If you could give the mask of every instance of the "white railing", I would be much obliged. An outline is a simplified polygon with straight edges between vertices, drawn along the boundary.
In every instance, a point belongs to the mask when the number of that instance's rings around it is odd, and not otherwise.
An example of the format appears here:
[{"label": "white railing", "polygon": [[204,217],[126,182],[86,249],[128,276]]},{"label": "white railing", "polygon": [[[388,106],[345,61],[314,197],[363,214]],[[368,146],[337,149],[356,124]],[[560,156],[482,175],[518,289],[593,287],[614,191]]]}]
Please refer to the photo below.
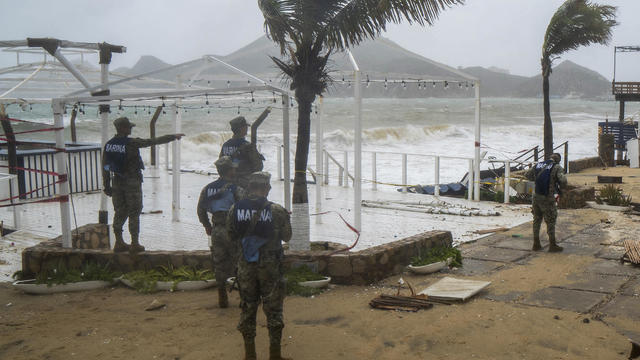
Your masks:
[{"label": "white railing", "polygon": [[[17,175],[0,173],[0,201],[0,205],[8,205],[20,203],[19,196],[19,188]],[[20,223],[20,210],[15,206],[7,206],[3,208],[12,213],[13,229],[18,230]],[[2,227],[6,227],[4,220],[4,215],[0,217],[2,222]]]},{"label": "white railing", "polygon": [[[421,157],[433,159],[434,166],[433,170],[434,180],[433,184],[421,184],[434,186],[434,195],[439,197],[440,193],[442,163],[448,161],[468,161],[467,188],[467,200],[473,200],[473,187],[468,184],[478,180],[473,180],[474,159],[470,157],[447,156],[443,155],[377,151],[362,151],[363,154],[371,154],[371,179],[363,179],[362,183],[371,183],[371,190],[376,191],[379,184],[401,187],[405,193],[411,185],[408,180],[409,176],[409,158]],[[349,155],[352,151],[344,150],[340,151],[336,150],[331,152],[324,148],[322,156],[323,162],[322,166],[316,166],[319,171],[313,173],[314,177],[325,185],[330,185],[330,178],[337,179],[337,186],[349,187],[349,180],[353,185],[354,177],[349,170]],[[379,181],[378,172],[379,155],[392,156],[398,156],[399,165],[401,170],[401,182],[392,184],[387,182]],[[522,164],[522,162],[515,162],[510,159],[492,159],[488,162],[504,164],[505,168],[504,179],[504,203],[510,203],[511,167],[514,163]],[[277,170],[278,178],[282,180],[282,146],[277,146]],[[337,158],[341,157],[336,153],[342,153],[343,160],[341,163]],[[337,176],[331,176],[332,168],[337,172]]]}]

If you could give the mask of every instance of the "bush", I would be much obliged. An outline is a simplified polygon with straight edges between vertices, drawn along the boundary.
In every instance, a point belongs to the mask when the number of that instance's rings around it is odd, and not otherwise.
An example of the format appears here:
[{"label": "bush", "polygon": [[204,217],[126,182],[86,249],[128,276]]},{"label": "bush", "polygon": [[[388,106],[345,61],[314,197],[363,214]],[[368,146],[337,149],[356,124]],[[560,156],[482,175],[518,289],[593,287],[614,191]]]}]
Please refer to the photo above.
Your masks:
[{"label": "bush", "polygon": [[216,274],[208,269],[197,269],[192,267],[186,266],[175,268],[171,265],[167,266],[161,266],[148,270],[140,270],[127,273],[123,277],[133,283],[133,287],[139,292],[144,293],[149,293],[157,291],[156,286],[158,281],[169,282],[173,282],[173,289],[179,282],[186,281],[202,281],[214,279]]},{"label": "bush", "polygon": [[442,261],[446,261],[448,258],[452,258],[452,263],[451,261],[450,266],[455,267],[462,267],[462,258],[461,253],[458,249],[451,247],[436,246],[431,248],[423,249],[420,250],[418,256],[411,258],[411,266],[421,266],[430,264]]},{"label": "bush", "polygon": [[[109,264],[102,266],[92,262],[84,264],[81,268],[73,268],[69,269],[62,261],[59,261],[54,268],[39,272],[35,278],[35,284],[46,284],[49,286],[56,284],[64,284],[85,281],[104,281],[113,282],[120,274],[111,270]],[[13,278],[17,280],[27,280],[21,270],[13,274]]]},{"label": "bush", "polygon": [[632,196],[623,194],[622,189],[612,184],[608,184],[598,190],[598,194],[594,200],[599,204],[605,203],[609,205],[616,206],[629,206],[632,201]]},{"label": "bush", "polygon": [[325,277],[312,271],[307,265],[303,265],[298,267],[289,269],[285,274],[287,295],[295,295],[308,297],[322,293],[323,290],[318,288],[312,288],[300,285],[299,282],[321,280],[325,278]]}]

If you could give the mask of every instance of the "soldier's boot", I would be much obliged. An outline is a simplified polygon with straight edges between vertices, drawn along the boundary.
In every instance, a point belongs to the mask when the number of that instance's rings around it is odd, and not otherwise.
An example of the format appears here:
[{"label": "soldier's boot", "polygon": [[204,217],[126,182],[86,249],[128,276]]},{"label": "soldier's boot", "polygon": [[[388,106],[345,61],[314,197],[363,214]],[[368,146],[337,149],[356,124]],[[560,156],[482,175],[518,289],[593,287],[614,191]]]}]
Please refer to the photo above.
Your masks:
[{"label": "soldier's boot", "polygon": [[244,359],[247,360],[256,360],[257,358],[255,343],[255,337],[244,336],[244,341],[245,355]]},{"label": "soldier's boot", "polygon": [[123,241],[123,239],[122,232],[114,232],[115,242],[113,250],[115,252],[124,252],[129,251],[130,247],[130,246]]},{"label": "soldier's boot", "polygon": [[291,360],[290,358],[282,357],[281,352],[281,343],[282,329],[278,330],[272,330],[269,335],[270,337],[269,360]]},{"label": "soldier's boot", "polygon": [[542,248],[541,243],[539,238],[534,237],[534,240],[532,248],[533,251],[540,251]]},{"label": "soldier's boot", "polygon": [[132,235],[132,239],[129,251],[131,253],[136,253],[145,251],[145,247],[139,244],[138,236],[136,235]]},{"label": "soldier's boot", "polygon": [[563,247],[557,245],[556,242],[555,235],[549,237],[549,241],[550,243],[549,247],[548,252],[561,252],[563,251]]},{"label": "soldier's boot", "polygon": [[227,308],[228,306],[228,297],[226,289],[226,286],[223,285],[218,287],[218,303],[220,308]]}]

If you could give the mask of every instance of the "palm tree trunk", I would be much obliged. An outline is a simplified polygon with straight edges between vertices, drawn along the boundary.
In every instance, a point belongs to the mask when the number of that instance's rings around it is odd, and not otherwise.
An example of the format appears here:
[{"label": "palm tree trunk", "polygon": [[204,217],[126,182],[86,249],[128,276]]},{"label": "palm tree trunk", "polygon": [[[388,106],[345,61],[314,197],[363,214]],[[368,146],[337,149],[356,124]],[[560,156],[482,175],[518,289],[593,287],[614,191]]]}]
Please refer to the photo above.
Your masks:
[{"label": "palm tree trunk", "polygon": [[310,124],[311,108],[312,102],[304,100],[297,96],[296,97],[298,104],[298,127],[295,160],[295,166],[294,184],[292,198],[292,203],[308,203],[308,195],[306,175],[310,138]]},{"label": "palm tree trunk", "polygon": [[544,147],[544,159],[548,160],[553,152],[553,131],[551,118],[550,111],[550,90],[549,83],[550,69],[547,69],[543,64],[543,70],[542,74],[543,82],[543,91],[544,123],[543,131]]}]

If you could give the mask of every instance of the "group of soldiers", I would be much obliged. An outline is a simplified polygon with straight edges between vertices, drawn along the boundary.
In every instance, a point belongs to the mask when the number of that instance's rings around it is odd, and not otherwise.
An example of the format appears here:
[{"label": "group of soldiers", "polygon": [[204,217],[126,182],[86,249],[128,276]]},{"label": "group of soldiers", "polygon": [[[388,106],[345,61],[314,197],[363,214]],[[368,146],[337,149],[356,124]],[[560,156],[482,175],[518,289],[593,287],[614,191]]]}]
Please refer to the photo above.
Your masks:
[{"label": "group of soldiers", "polygon": [[[283,254],[282,241],[288,242],[292,235],[289,213],[281,206],[266,199],[271,189],[269,173],[261,171],[263,158],[256,148],[256,144],[245,140],[249,125],[244,117],[240,116],[230,121],[233,137],[223,144],[219,158],[215,163],[219,178],[205,186],[201,191],[197,207],[197,215],[208,236],[218,288],[218,303],[221,308],[228,308],[227,279],[235,275],[241,298],[241,316],[238,327],[244,339],[245,359],[256,359],[255,339],[257,310],[261,301],[266,316],[270,343],[270,359],[281,359],[281,345],[285,288],[282,265]],[[179,140],[184,134],[167,135],[153,139],[129,138],[133,124],[124,116],[113,121],[117,134],[105,144],[103,156],[103,184],[105,194],[112,197],[114,212],[113,228],[115,239],[114,252],[124,252],[137,253],[145,250],[139,242],[139,218],[142,208],[142,172],[144,166],[139,152],[140,148]],[[123,241],[122,228],[128,217],[131,245]]]}]

